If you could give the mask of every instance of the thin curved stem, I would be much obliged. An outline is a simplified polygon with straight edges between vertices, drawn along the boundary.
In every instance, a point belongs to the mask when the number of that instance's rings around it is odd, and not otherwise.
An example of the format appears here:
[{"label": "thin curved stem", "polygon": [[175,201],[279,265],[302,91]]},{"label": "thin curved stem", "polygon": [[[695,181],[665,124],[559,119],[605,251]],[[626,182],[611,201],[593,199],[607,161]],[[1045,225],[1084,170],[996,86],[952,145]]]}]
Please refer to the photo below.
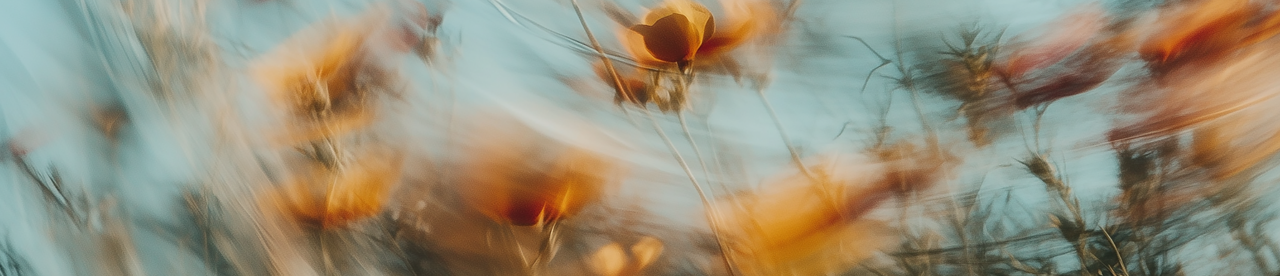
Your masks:
[{"label": "thin curved stem", "polygon": [[920,99],[918,90],[915,85],[911,76],[911,72],[905,63],[903,52],[902,40],[899,36],[899,27],[898,6],[896,1],[893,5],[893,22],[894,48],[897,61],[896,66],[904,79],[903,83],[906,89],[910,92],[914,110],[920,121],[922,129],[925,131],[927,141],[932,150],[937,154],[941,154],[938,136],[924,113]]},{"label": "thin curved stem", "polygon": [[707,210],[706,215],[712,231],[721,252],[721,255],[730,275],[737,275],[735,266],[726,244],[723,240],[721,230],[719,226],[719,212],[712,201],[698,181],[672,141],[665,133],[652,113],[645,109],[644,112],[651,121],[652,125],[672,153],[678,163],[682,168],[691,182],[698,194],[702,203]]},{"label": "thin curved stem", "polygon": [[[605,53],[602,47],[587,24],[579,6],[577,0],[573,0],[572,5],[581,25],[585,32],[592,46],[596,51],[607,71],[610,75],[615,86],[623,95],[626,102],[632,102],[631,94],[627,91],[628,87],[624,86],[612,62]],[[624,107],[624,112],[626,111]]]},{"label": "thin curved stem", "polygon": [[711,174],[704,157],[693,136],[689,128],[683,112],[676,112],[676,114],[682,129],[685,137],[689,142],[694,151],[699,163],[702,168],[704,175],[704,179],[709,182],[713,182]]},{"label": "thin curved stem", "polygon": [[[1121,252],[1113,239],[1109,233],[1106,229],[1106,227],[1101,227],[1101,230],[1113,249],[1116,253],[1118,263],[1124,275],[1128,276],[1129,274]],[[1113,271],[1113,275],[1115,274]]]},{"label": "thin curved stem", "polygon": [[[797,166],[802,174],[815,185],[825,186],[829,183],[824,181],[812,172],[802,160],[791,141],[784,126],[770,102],[765,95],[762,87],[757,87],[757,92],[780,134],[782,140],[789,153],[793,163]],[[838,199],[828,193],[823,193],[823,200],[832,208],[836,210],[843,217],[846,215],[839,203]]]},{"label": "thin curved stem", "polygon": [[803,162],[791,141],[791,140],[784,126],[770,102],[765,95],[763,87],[757,89],[757,93],[760,98],[778,130],[782,140],[790,155],[793,162],[807,178],[817,183],[818,179]]}]

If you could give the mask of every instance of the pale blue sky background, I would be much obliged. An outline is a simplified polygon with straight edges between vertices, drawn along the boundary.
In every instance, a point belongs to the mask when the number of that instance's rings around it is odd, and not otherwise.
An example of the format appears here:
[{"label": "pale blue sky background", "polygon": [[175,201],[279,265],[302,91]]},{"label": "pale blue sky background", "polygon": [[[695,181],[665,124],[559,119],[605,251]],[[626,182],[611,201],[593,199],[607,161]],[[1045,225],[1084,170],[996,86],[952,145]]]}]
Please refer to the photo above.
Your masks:
[{"label": "pale blue sky background", "polygon": [[[634,178],[623,185],[625,193],[651,201],[650,208],[672,224],[694,228],[705,227],[697,196],[643,116],[637,129],[613,107],[604,85],[595,81],[590,66],[594,57],[565,47],[562,39],[509,21],[490,0],[458,1],[449,4],[439,35],[442,42],[435,70],[410,55],[403,59],[401,71],[409,82],[406,107],[401,114],[407,134],[420,138],[416,147],[441,157],[449,146],[439,128],[449,110],[466,110],[496,106],[533,116],[528,120],[570,140],[577,136],[552,126],[566,117],[597,124],[618,141],[600,144],[632,162]],[[54,164],[67,176],[69,185],[95,192],[118,191],[121,204],[137,216],[170,217],[174,198],[181,188],[213,173],[203,169],[235,158],[210,153],[210,126],[199,123],[164,124],[162,120],[140,120],[139,131],[125,134],[146,138],[121,145],[121,171],[112,171],[101,165],[109,160],[101,136],[92,133],[83,116],[94,105],[117,100],[140,109],[155,108],[113,91],[74,0],[60,1],[4,1],[0,10],[0,141],[33,129],[49,142],[32,153],[33,164]],[[880,61],[858,42],[842,36],[862,36],[880,53],[892,57],[895,19],[898,31],[907,36],[944,36],[966,21],[1006,29],[1006,37],[1027,32],[1074,6],[1078,1],[1026,0],[809,0],[797,12],[802,25],[818,33],[815,40],[787,39],[782,45],[767,93],[801,152],[811,155],[831,149],[857,149],[875,124],[876,102],[883,100],[891,85],[882,75],[897,76],[891,65],[880,69],[861,94],[862,79]],[[270,122],[255,120],[263,101],[244,74],[249,60],[268,51],[297,30],[324,18],[354,14],[362,10],[366,1],[221,1],[207,1],[210,34],[220,48],[222,75],[216,76],[219,86],[200,88],[241,112],[243,126],[254,128]],[[1115,169],[1108,146],[1098,146],[1112,119],[1104,115],[1117,99],[1105,89],[1055,103],[1046,116],[1045,141],[1087,206],[1114,195]],[[695,88],[699,91],[714,91],[714,100],[697,99],[694,106],[705,107],[721,145],[740,157],[746,176],[729,186],[745,187],[790,168],[785,148],[755,92],[723,77],[709,77]],[[8,162],[0,171],[0,230],[34,263],[39,275],[67,275],[70,260],[59,256],[45,232],[47,216],[37,190]],[[1027,202],[1043,201],[1043,187],[1013,161],[1028,154],[1017,133],[986,149],[960,148],[967,171],[988,172],[984,190],[1012,189]],[[563,34],[585,41],[571,7],[564,0],[501,0],[515,12]],[[889,119],[891,126],[910,133],[918,132],[918,123],[905,91],[895,91]],[[611,33],[616,28],[589,0],[583,0],[588,20],[607,48],[622,51]],[[664,116],[663,126],[690,161],[695,159],[672,116]],[[951,116],[954,106],[937,97],[926,96],[926,109],[933,119]],[[561,78],[587,79],[589,98],[562,83]],[[689,113],[697,137],[705,139],[702,110]],[[209,110],[189,110],[172,119],[199,121]],[[622,6],[636,12],[655,1],[623,1]],[[148,244],[149,254],[163,255],[168,245]],[[982,175],[958,175],[959,182],[972,183]],[[138,231],[140,244],[159,239]],[[171,1],[176,9],[199,0]],[[850,128],[839,140],[835,137],[848,122]],[[935,196],[943,196],[949,187],[938,187]],[[147,267],[156,272],[177,268]]]}]

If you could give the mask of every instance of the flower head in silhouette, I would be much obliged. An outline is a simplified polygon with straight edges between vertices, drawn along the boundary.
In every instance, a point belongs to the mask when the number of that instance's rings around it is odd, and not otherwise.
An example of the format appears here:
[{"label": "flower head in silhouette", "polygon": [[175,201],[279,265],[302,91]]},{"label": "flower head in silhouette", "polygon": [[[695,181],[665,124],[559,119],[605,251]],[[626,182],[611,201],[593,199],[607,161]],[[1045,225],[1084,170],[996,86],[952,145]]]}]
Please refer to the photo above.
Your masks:
[{"label": "flower head in silhouette", "polygon": [[769,2],[746,0],[721,0],[723,10],[722,19],[717,18],[704,6],[691,0],[668,0],[658,7],[647,12],[642,21],[629,26],[629,30],[623,33],[624,42],[628,50],[641,64],[655,66],[674,63],[682,67],[692,64],[695,59],[715,59],[749,41],[771,31],[777,22],[776,13]]}]

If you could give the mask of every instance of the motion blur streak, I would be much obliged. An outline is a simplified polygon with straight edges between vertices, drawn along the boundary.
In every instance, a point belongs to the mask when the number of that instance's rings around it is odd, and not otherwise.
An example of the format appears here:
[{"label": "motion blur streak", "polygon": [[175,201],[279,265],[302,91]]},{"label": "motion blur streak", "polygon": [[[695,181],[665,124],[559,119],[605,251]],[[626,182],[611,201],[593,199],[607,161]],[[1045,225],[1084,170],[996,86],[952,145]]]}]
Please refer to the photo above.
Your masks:
[{"label": "motion blur streak", "polygon": [[0,0],[0,276],[21,275],[729,275],[733,276],[818,275],[1280,275],[1280,233],[1276,230],[1280,133],[1280,2],[1259,0],[477,0]]}]

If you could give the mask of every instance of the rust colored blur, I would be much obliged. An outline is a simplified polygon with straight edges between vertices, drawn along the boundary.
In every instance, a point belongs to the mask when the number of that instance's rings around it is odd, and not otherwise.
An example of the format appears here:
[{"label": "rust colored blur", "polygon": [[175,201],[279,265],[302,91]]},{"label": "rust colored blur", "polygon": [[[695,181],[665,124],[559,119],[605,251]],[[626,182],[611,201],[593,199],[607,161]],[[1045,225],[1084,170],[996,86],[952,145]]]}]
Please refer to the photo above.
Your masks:
[{"label": "rust colored blur", "polygon": [[1270,38],[1280,32],[1280,13],[1274,5],[1245,0],[1214,0],[1210,1],[1193,1],[1167,8],[1159,16],[1159,22],[1153,28],[1154,33],[1140,46],[1139,53],[1154,71],[1163,72],[1186,63],[1221,58],[1239,48],[1246,47]]}]

